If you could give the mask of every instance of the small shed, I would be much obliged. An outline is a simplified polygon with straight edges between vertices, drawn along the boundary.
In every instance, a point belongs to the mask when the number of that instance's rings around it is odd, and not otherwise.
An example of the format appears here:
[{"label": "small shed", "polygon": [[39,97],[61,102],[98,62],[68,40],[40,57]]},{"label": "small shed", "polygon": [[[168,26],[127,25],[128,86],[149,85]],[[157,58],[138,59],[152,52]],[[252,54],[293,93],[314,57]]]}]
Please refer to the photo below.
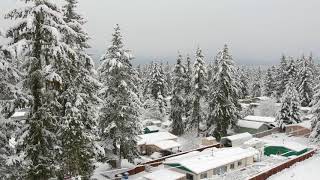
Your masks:
[{"label": "small shed", "polygon": [[269,126],[266,123],[253,121],[242,120],[238,120],[237,125],[236,129],[235,127],[235,132],[240,133],[248,132],[252,134],[254,134],[269,130]]},{"label": "small shed", "polygon": [[182,173],[181,173],[167,169],[159,169],[161,170],[157,170],[151,173],[149,173],[143,176],[145,179],[150,180],[185,180],[186,178],[186,174]]},{"label": "small shed", "polygon": [[292,156],[298,156],[305,153],[305,152],[309,151],[309,148],[303,145],[293,142],[286,142],[284,143],[272,143],[266,144],[264,150],[264,154],[268,156],[273,155],[279,155],[287,157]]},{"label": "small shed", "polygon": [[168,132],[153,132],[155,133],[151,133],[140,135],[139,134],[138,146],[138,150],[139,150],[141,154],[145,154],[150,155],[155,152],[168,151],[168,150],[171,151],[175,149],[175,150],[179,151],[180,144],[177,143],[177,141],[178,137]]},{"label": "small shed", "polygon": [[238,147],[244,144],[244,142],[248,141],[249,140],[253,137],[250,133],[246,132],[247,133],[242,133],[230,136],[224,137],[222,137],[220,143],[225,147],[235,147],[239,146]]},{"label": "small shed", "polygon": [[151,126],[148,126],[144,128],[144,134],[152,133],[159,132],[160,128],[157,126],[153,126],[155,125]]}]

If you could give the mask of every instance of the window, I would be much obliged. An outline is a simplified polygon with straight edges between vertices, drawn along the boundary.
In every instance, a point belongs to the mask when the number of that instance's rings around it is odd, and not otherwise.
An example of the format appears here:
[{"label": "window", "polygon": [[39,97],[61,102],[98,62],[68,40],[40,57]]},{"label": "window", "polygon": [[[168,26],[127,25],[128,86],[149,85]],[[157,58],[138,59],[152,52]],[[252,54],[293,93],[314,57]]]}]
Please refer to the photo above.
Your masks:
[{"label": "window", "polygon": [[207,178],[207,172],[203,173],[200,174],[200,179],[204,179]]},{"label": "window", "polygon": [[238,166],[242,166],[242,161],[238,161]]},{"label": "window", "polygon": [[235,167],[234,163],[232,164],[230,164],[230,169],[234,169]]},{"label": "window", "polygon": [[186,175],[186,179],[189,180],[193,180],[193,175],[187,173]]}]

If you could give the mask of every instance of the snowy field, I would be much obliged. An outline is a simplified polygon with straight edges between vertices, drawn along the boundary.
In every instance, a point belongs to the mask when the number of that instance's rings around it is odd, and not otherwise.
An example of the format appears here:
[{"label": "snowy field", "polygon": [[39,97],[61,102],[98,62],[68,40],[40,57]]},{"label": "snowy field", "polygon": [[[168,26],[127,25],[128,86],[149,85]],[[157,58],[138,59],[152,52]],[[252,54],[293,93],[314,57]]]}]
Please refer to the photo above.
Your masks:
[{"label": "snowy field", "polygon": [[304,180],[302,179],[309,180],[315,180],[320,179],[319,177],[320,163],[320,155],[319,153],[304,161],[300,162],[296,164],[290,168],[284,170],[275,175],[274,175],[267,179],[269,180]]}]

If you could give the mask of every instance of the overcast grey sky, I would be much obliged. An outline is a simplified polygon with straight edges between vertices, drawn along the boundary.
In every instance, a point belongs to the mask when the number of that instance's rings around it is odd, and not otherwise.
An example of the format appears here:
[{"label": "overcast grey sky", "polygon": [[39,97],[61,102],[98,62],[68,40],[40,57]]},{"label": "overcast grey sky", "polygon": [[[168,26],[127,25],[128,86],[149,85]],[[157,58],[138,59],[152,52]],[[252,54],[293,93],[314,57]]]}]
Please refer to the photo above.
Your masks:
[{"label": "overcast grey sky", "polygon": [[[177,51],[193,55],[198,45],[203,49],[207,61],[212,61],[213,57],[225,43],[229,44],[233,56],[238,64],[271,64],[277,62],[283,52],[287,55],[296,56],[312,51],[316,57],[320,54],[320,0],[314,0],[199,0],[79,0],[79,11],[88,21],[85,27],[92,39],[90,43],[93,48],[89,51],[99,57],[105,50],[110,41],[114,26],[117,22],[121,26],[125,42],[127,48],[131,49],[136,58],[136,62],[143,62],[155,60],[173,61],[177,55]],[[0,0],[0,16],[17,5],[17,0]],[[1,17],[0,27],[4,29],[7,24]]]}]

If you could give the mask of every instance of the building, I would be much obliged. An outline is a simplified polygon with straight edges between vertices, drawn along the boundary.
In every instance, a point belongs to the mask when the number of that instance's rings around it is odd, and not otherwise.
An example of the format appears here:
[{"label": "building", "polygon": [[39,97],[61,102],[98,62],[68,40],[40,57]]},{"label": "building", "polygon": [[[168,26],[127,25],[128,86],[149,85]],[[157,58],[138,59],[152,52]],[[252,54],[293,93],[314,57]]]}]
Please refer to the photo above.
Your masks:
[{"label": "building", "polygon": [[177,172],[178,171],[173,171],[169,169],[160,169],[153,172],[147,174],[143,176],[144,179],[149,180],[186,180],[186,174]]},{"label": "building", "polygon": [[177,142],[178,138],[178,137],[168,132],[153,132],[155,133],[151,133],[140,135],[139,136],[138,145],[138,149],[140,153],[146,155],[150,155],[155,152],[160,152],[166,155],[167,155],[173,152],[178,152],[181,145]]},{"label": "building", "polygon": [[230,136],[224,137],[221,138],[220,143],[222,146],[227,147],[239,147],[243,145],[244,143],[245,142],[249,140],[253,137],[250,133],[246,132],[247,133],[242,133]]},{"label": "building", "polygon": [[254,134],[269,130],[270,128],[270,126],[265,123],[261,122],[252,121],[242,120],[238,120],[237,125],[235,129],[235,132],[238,133],[242,133],[247,132],[253,134]]},{"label": "building", "polygon": [[26,120],[30,111],[31,110],[27,108],[25,109],[21,109],[15,112],[10,118],[13,120]]},{"label": "building", "polygon": [[217,144],[219,143],[215,140],[217,139],[211,136],[208,137],[203,137],[201,140],[201,146],[208,146]]},{"label": "building", "polygon": [[243,168],[254,163],[254,157],[257,153],[256,149],[250,148],[246,149],[238,147],[235,148],[225,148],[219,149],[215,148],[207,149],[201,152],[196,151],[192,152],[179,156],[167,159],[164,163],[165,167],[180,173],[186,174],[186,180],[197,180],[209,178],[214,178],[219,176],[227,172],[238,169]]},{"label": "building", "polygon": [[287,125],[285,128],[285,132],[287,135],[294,136],[309,136],[311,132],[311,120],[307,120],[309,121],[304,121],[300,123],[296,124]]},{"label": "building", "polygon": [[267,143],[264,148],[264,154],[268,156],[273,155],[279,155],[287,157],[292,156],[298,156],[310,150],[309,148],[303,145],[293,142],[285,142],[281,143],[271,142],[272,143]]}]

